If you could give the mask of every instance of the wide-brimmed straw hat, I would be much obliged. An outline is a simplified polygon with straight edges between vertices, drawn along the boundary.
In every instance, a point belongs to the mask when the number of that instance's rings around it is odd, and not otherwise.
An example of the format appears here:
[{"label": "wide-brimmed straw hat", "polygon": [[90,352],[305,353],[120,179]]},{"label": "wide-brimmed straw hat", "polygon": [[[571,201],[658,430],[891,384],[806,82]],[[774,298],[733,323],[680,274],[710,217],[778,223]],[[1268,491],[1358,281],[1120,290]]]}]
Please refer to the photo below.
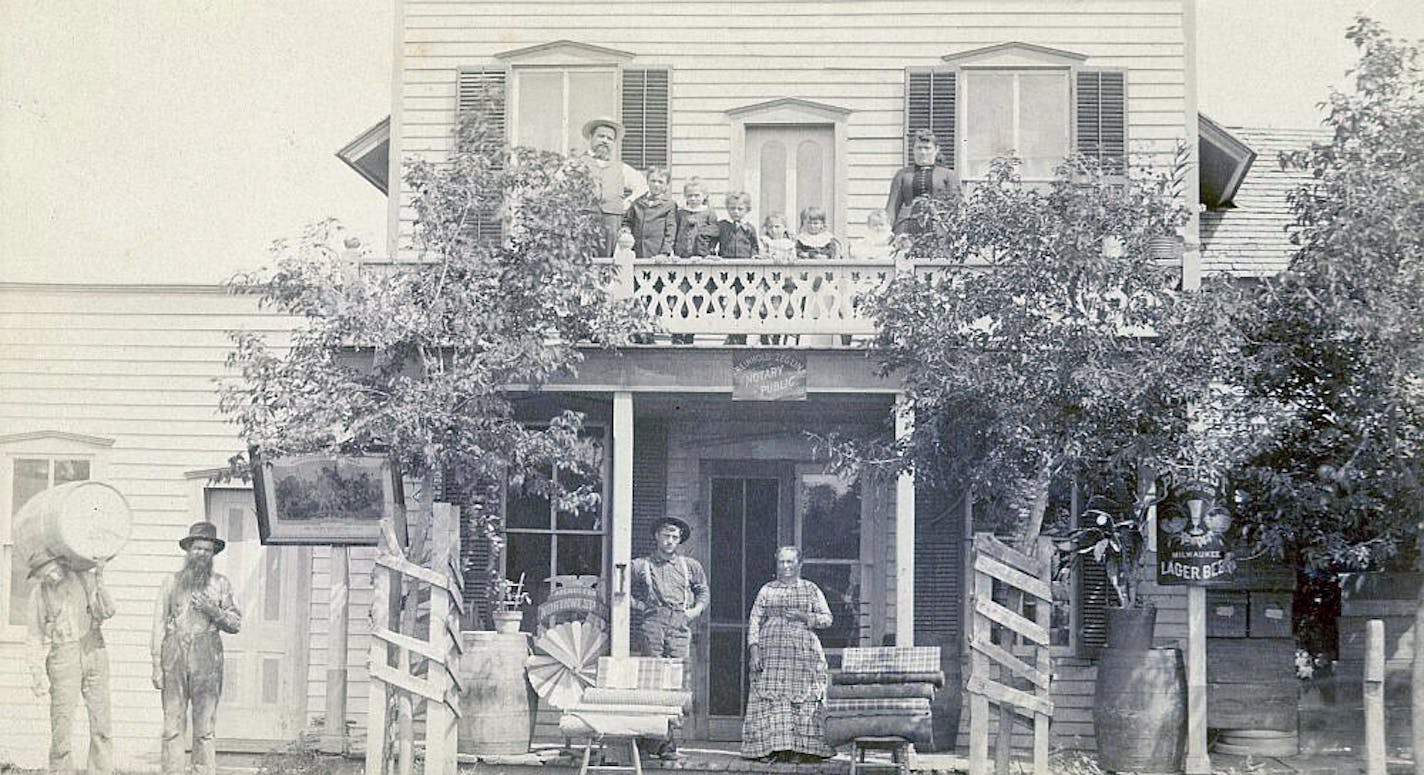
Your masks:
[{"label": "wide-brimmed straw hat", "polygon": [[591,119],[584,124],[582,128],[582,135],[587,140],[591,140],[593,131],[600,126],[610,126],[615,132],[614,143],[620,142],[624,134],[625,130],[622,123],[610,117],[601,116]]}]

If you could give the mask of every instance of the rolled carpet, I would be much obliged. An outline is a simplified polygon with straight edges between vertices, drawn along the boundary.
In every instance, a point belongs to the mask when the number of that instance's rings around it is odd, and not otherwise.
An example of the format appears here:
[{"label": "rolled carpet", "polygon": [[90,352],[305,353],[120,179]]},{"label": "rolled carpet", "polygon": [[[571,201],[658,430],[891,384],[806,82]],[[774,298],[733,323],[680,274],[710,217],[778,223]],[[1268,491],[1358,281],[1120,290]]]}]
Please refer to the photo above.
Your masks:
[{"label": "rolled carpet", "polygon": [[649,705],[668,706],[675,709],[689,707],[692,700],[692,693],[683,691],[646,689],[623,689],[600,687],[588,687],[584,691],[579,704],[596,705]]},{"label": "rolled carpet", "polygon": [[640,713],[635,714],[591,709],[566,711],[560,716],[559,727],[561,732],[570,737],[578,737],[590,735],[664,737],[668,732],[668,723],[675,715]]},{"label": "rolled carpet", "polygon": [[862,672],[851,672],[841,671],[832,673],[831,678],[832,684],[852,685],[857,684],[885,684],[930,683],[937,687],[942,687],[945,681],[944,672],[937,671],[917,671],[913,672],[901,671],[876,673]]},{"label": "rolled carpet", "polygon": [[869,712],[845,716],[828,715],[825,722],[825,736],[828,744],[835,747],[847,744],[857,737],[901,737],[915,744],[918,749],[933,750],[933,731],[931,714],[927,710],[920,713],[894,712]]},{"label": "rolled carpet", "polygon": [[896,683],[882,684],[878,683],[858,684],[833,684],[828,687],[827,695],[828,699],[841,699],[916,698],[933,699],[936,687],[932,682],[915,682],[911,683]]}]

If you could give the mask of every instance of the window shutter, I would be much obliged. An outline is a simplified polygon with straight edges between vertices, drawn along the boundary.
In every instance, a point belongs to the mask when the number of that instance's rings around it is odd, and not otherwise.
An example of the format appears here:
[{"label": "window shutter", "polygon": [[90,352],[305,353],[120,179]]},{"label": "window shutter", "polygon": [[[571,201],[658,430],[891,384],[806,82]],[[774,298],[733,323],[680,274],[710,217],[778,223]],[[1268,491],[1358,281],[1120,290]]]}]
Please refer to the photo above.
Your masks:
[{"label": "window shutter", "polygon": [[488,500],[478,496],[460,504],[461,519],[460,524],[461,537],[460,552],[464,583],[463,597],[466,604],[466,620],[463,625],[468,628],[480,629],[491,625],[488,570],[491,559],[491,545],[475,523],[475,516],[479,511],[476,506],[491,510],[503,509],[502,487],[493,486],[481,489],[488,493]]},{"label": "window shutter", "polygon": [[[457,97],[457,120],[461,121],[471,113],[482,112],[490,122],[494,134],[504,142],[508,139],[506,117],[506,74],[503,69],[487,68],[460,69],[458,74]],[[480,209],[473,221],[472,235],[476,240],[499,239],[502,235],[502,226],[497,206]]]},{"label": "window shutter", "polygon": [[905,158],[907,164],[912,163],[911,138],[916,130],[929,128],[934,134],[940,149],[940,163],[954,169],[957,150],[955,142],[956,130],[956,77],[954,71],[936,70],[919,70],[907,72],[905,132]]},{"label": "window shutter", "polygon": [[637,169],[644,171],[653,166],[667,167],[669,155],[669,88],[670,74],[668,69],[625,69],[622,73],[622,121],[625,128],[621,151],[623,161]]},{"label": "window shutter", "polygon": [[916,534],[915,539],[914,620],[916,645],[939,645],[950,651],[957,651],[961,628],[962,593],[963,503],[961,498],[933,487],[920,484],[915,491]]},{"label": "window shutter", "polygon": [[[1078,655],[1090,658],[1096,658],[1107,642],[1107,606],[1114,597],[1105,566],[1088,555],[1079,555],[1077,562],[1078,628]],[[1078,514],[1078,523],[1082,526],[1082,515]]]},{"label": "window shutter", "polygon": [[1120,175],[1126,172],[1125,72],[1119,71],[1079,71],[1076,76],[1077,152],[1098,160],[1105,172]]}]

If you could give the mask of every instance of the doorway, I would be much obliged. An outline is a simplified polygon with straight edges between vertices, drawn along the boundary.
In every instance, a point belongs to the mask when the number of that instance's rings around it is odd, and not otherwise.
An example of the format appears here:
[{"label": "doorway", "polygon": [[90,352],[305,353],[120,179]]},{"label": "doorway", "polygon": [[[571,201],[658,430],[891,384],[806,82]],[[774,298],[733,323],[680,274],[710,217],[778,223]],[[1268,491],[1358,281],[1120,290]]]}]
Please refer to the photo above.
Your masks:
[{"label": "doorway", "polygon": [[756,592],[775,576],[774,550],[790,536],[792,490],[789,465],[770,461],[750,463],[703,463],[703,479],[709,518],[710,549],[708,571],[711,600],[708,643],[705,656],[698,661],[706,667],[705,677],[698,683],[705,688],[705,724],[701,724],[709,740],[739,741],[748,691],[748,673],[745,662],[747,621]]},{"label": "doorway", "polygon": [[224,636],[224,682],[221,700],[221,735],[224,740],[276,742],[294,740],[304,727],[307,661],[305,632],[309,622],[309,548],[298,546],[263,546],[259,539],[252,491],[244,488],[211,488],[206,491],[207,514],[227,543],[225,549],[215,560],[215,570],[227,576],[232,584],[235,603],[242,612],[242,625],[238,634]]},{"label": "doorway", "polygon": [[745,139],[748,191],[752,198],[755,216],[759,224],[769,213],[782,213],[793,235],[798,227],[799,213],[808,206],[820,206],[827,214],[827,227],[835,232],[842,233],[845,225],[836,222],[835,159],[835,127],[829,124],[802,125],[747,125]]}]

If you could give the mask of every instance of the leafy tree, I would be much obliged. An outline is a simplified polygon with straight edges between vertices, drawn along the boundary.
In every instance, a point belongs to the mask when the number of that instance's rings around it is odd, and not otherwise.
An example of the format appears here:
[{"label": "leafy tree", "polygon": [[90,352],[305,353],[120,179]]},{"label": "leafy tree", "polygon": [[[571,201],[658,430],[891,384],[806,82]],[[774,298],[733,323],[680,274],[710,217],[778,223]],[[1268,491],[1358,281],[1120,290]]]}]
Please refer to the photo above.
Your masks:
[{"label": "leafy tree", "polygon": [[[996,161],[988,180],[961,195],[934,200],[921,212],[923,231],[910,248],[912,258],[941,265],[940,272],[896,279],[871,305],[880,327],[877,342],[883,370],[902,378],[914,419],[913,432],[889,458],[933,483],[968,484],[998,518],[993,527],[1035,536],[1041,526],[1050,482],[1059,477],[1075,479],[1090,493],[1108,493],[1150,469],[1167,481],[1198,478],[1234,454],[1237,435],[1222,432],[1236,416],[1239,394],[1218,387],[1234,358],[1230,311],[1210,296],[1180,291],[1178,269],[1155,255],[1154,246],[1174,238],[1185,217],[1177,184],[1185,165],[1170,173],[1137,172],[1127,179],[1109,176],[1083,159],[1074,159],[1046,186],[1022,183],[1011,160]],[[1131,494],[1122,504],[1129,531],[1141,537],[1148,500]],[[1123,538],[1114,550],[1136,554],[1142,543]],[[1219,408],[1211,415],[1197,409],[1208,405]]]},{"label": "leafy tree", "polygon": [[[589,441],[580,437],[581,415],[566,411],[539,428],[527,427],[516,416],[510,385],[534,391],[556,376],[573,372],[582,359],[579,345],[618,346],[641,324],[633,306],[610,297],[612,266],[591,261],[596,237],[591,179],[579,161],[527,148],[508,148],[481,111],[474,111],[458,131],[457,149],[447,161],[410,163],[404,176],[415,220],[410,242],[415,257],[378,272],[347,264],[334,244],[339,229],[330,221],[310,227],[299,238],[275,243],[273,268],[232,280],[234,292],[258,295],[262,306],[298,319],[289,342],[273,344],[253,332],[238,332],[228,362],[241,378],[224,385],[220,401],[249,442],[271,455],[314,451],[389,454],[408,476],[441,474],[447,501],[485,500],[490,483],[506,478],[572,507],[598,498],[590,486],[560,493],[547,472],[586,468],[596,459]],[[504,217],[503,238],[489,239],[480,228],[497,207]],[[499,547],[498,517],[490,512],[479,528]]]},{"label": "leafy tree", "polygon": [[[1424,85],[1419,44],[1391,39],[1378,23],[1359,16],[1346,34],[1359,51],[1352,93],[1333,92],[1325,106],[1330,139],[1284,157],[1281,162],[1311,172],[1311,180],[1292,193],[1297,250],[1287,271],[1263,286],[1247,353],[1259,366],[1249,386],[1254,394],[1285,409],[1288,419],[1276,426],[1271,445],[1233,475],[1245,498],[1236,511],[1260,550],[1309,570],[1329,572],[1383,567],[1406,558],[1424,531],[1424,265]],[[1424,639],[1415,638],[1413,731],[1416,771],[1424,772]],[[1424,633],[1424,589],[1420,590],[1414,631]]]}]

